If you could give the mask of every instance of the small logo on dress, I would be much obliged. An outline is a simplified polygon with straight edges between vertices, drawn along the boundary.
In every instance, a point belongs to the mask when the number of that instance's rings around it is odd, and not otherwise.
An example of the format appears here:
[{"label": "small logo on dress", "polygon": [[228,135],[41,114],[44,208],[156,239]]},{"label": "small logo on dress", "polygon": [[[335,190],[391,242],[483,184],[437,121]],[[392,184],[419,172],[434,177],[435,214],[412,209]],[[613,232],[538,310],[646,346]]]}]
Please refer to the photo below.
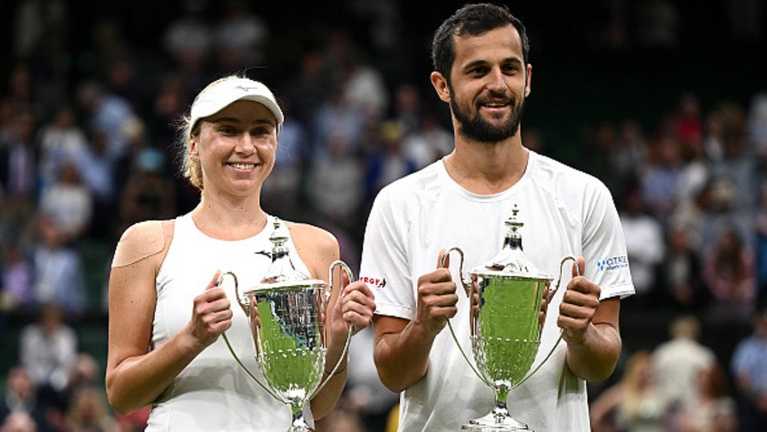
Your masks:
[{"label": "small logo on dress", "polygon": [[383,278],[375,278],[363,276],[362,276],[358,279],[360,280],[367,284],[375,287],[380,289],[385,287],[386,285],[386,280]]},{"label": "small logo on dress", "polygon": [[628,262],[627,256],[623,255],[602,259],[597,261],[596,265],[598,271],[609,271],[628,267],[629,263]]}]

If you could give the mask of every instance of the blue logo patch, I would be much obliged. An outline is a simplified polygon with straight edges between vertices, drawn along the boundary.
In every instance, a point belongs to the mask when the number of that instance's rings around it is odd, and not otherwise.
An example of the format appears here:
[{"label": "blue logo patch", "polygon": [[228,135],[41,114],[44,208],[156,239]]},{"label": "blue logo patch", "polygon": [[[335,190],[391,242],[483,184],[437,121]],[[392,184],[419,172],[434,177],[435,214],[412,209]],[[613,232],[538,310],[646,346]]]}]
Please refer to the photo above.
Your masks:
[{"label": "blue logo patch", "polygon": [[627,256],[623,255],[624,256],[618,256],[602,259],[597,261],[596,265],[598,271],[609,271],[628,267],[628,261]]}]

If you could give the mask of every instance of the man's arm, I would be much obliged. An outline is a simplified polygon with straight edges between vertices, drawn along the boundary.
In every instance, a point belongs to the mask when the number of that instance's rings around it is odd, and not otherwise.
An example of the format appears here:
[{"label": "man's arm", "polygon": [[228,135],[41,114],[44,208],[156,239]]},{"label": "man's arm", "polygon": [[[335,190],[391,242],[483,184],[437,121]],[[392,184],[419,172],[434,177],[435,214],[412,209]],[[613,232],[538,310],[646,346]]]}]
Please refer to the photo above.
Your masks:
[{"label": "man's arm", "polygon": [[435,271],[421,276],[418,281],[418,294],[416,314],[412,321],[388,316],[376,316],[373,321],[376,334],[374,353],[374,358],[379,376],[386,387],[395,392],[400,392],[421,380],[425,375],[428,369],[429,354],[435,338],[445,326],[448,320],[458,312],[456,306],[458,298],[455,292],[456,287],[447,268],[439,268]]},{"label": "man's arm", "polygon": [[386,387],[395,392],[399,392],[416,383],[424,377],[428,369],[428,358],[435,337],[431,337],[411,321],[395,317],[381,316],[374,317],[375,338],[374,357],[380,379]]},{"label": "man's arm", "polygon": [[564,331],[564,338],[567,343],[567,355],[566,359],[568,367],[575,375],[589,381],[601,381],[610,376],[614,370],[621,352],[622,344],[619,331],[619,318],[620,302],[618,298],[612,298],[599,302],[601,287],[580,275],[585,273],[585,260],[580,256],[577,261],[578,268],[573,266],[573,278],[568,285],[561,304],[558,324]]},{"label": "man's arm", "polygon": [[620,301],[615,297],[604,301],[599,304],[591,322],[584,333],[582,339],[576,338],[568,340],[567,363],[570,370],[577,376],[589,381],[601,381],[609,377],[615,369],[622,347],[618,321],[620,305]]}]

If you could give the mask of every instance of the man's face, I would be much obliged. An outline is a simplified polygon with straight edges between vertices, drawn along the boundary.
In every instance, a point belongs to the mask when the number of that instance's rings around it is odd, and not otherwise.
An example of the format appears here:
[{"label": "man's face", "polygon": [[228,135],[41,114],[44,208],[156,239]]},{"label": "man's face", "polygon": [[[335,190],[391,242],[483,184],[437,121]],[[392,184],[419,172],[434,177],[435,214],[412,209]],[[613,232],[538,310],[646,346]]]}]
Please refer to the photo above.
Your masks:
[{"label": "man's face", "polygon": [[488,32],[479,36],[453,36],[455,56],[451,69],[451,76],[447,83],[450,94],[450,106],[457,123],[459,133],[467,138],[483,142],[497,142],[513,136],[518,132],[524,105],[524,99],[529,92],[529,81],[531,66],[524,66],[521,40],[517,31],[511,24]]}]

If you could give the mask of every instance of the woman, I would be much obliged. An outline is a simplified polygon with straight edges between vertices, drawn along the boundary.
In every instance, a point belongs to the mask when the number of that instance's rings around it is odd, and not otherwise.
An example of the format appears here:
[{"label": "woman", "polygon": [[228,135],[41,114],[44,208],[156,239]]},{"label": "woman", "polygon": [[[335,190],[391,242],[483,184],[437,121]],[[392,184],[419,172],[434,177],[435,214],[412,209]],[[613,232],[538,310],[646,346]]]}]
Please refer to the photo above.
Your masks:
[{"label": "woman", "polygon": [[[148,431],[273,430],[283,432],[290,423],[289,410],[255,385],[236,365],[220,336],[225,330],[239,357],[258,375],[252,340],[245,314],[230,305],[234,295],[232,287],[220,282],[222,272],[233,271],[243,288],[258,283],[271,262],[256,252],[271,250],[270,235],[274,218],[263,211],[260,202],[261,187],[274,166],[278,132],[285,117],[270,90],[261,83],[233,75],[210,83],[194,100],[183,132],[185,176],[201,191],[201,201],[193,211],[172,221],[152,221],[139,223],[126,230],[117,247],[111,271],[109,295],[109,343],[106,387],[110,403],[117,411],[129,411],[148,404],[154,404],[148,423]],[[340,360],[348,324],[359,330],[369,325],[374,307],[372,292],[362,283],[357,281],[333,293],[327,315],[329,336],[325,375]],[[328,233],[311,225],[289,224],[289,247],[292,263],[309,276],[328,280],[328,265],[340,256],[337,240]],[[312,417],[321,418],[332,409],[346,381],[344,362],[325,387],[311,401]]]}]

